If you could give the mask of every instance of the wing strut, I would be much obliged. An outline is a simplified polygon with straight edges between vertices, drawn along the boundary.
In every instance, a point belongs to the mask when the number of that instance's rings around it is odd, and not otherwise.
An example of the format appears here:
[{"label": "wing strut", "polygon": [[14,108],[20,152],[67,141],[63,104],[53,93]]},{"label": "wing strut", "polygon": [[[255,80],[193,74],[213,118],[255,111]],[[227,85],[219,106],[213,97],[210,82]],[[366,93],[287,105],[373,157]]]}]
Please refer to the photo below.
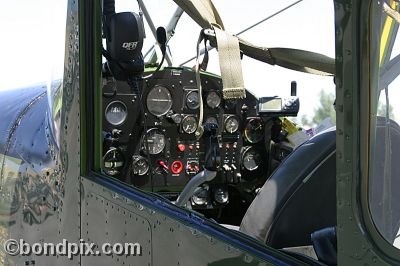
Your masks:
[{"label": "wing strut", "polygon": [[[258,46],[239,38],[240,50],[246,55],[254,59],[273,65],[278,65],[290,69],[303,72],[322,75],[334,75],[335,71],[335,60],[327,56],[317,53],[301,50],[286,48],[269,48]],[[174,0],[193,20],[203,28],[211,28],[216,25],[222,30],[224,30],[224,26],[219,14],[211,0]]]}]

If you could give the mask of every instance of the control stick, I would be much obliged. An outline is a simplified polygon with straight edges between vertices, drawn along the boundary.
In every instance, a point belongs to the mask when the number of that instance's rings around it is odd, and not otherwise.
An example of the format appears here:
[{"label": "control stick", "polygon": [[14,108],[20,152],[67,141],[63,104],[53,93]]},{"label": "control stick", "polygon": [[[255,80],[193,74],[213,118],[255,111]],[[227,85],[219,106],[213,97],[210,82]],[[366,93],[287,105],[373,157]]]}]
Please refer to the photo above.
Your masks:
[{"label": "control stick", "polygon": [[193,195],[196,188],[205,182],[211,181],[216,177],[217,171],[217,167],[219,164],[220,159],[219,156],[218,142],[217,133],[218,125],[210,123],[205,125],[204,129],[205,147],[206,152],[205,157],[205,169],[192,178],[186,185],[181,193],[177,199],[175,203],[178,206],[184,206]]}]

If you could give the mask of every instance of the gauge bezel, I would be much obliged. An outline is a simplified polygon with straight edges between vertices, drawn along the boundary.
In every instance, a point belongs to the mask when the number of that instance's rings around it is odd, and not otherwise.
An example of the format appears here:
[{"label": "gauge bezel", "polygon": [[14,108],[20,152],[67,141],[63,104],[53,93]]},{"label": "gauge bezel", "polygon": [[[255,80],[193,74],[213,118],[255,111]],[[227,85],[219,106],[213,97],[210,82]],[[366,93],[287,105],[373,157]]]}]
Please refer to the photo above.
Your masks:
[{"label": "gauge bezel", "polygon": [[[118,126],[124,123],[126,120],[128,116],[128,109],[125,103],[119,100],[115,100],[111,102],[107,105],[107,106],[104,111],[104,115],[107,122],[112,125],[117,126]],[[107,116],[107,110],[109,110],[110,106],[116,103],[120,103],[125,109],[125,115],[123,119],[120,122],[116,123],[110,122]]]},{"label": "gauge bezel", "polygon": [[[134,156],[133,157],[132,166],[132,170],[133,174],[135,175],[142,176],[146,175],[149,171],[150,170],[150,166],[149,162],[145,157],[138,155]],[[146,162],[147,166],[147,167],[144,173],[139,173],[135,174],[133,171],[134,171],[134,167],[136,167],[134,165],[139,161],[141,160],[144,160]]]},{"label": "gauge bezel", "polygon": [[[120,169],[121,170],[124,167],[125,163],[125,158],[122,152],[119,148],[114,147],[110,147],[109,149],[104,155],[102,159],[103,159],[103,166],[102,168],[105,173],[110,176],[115,176],[121,173]],[[106,170],[105,164],[106,160],[106,158],[111,152],[115,152],[120,156],[122,163],[122,165],[113,169],[109,168],[111,170]],[[116,173],[112,174],[110,174],[110,171],[116,171]]]},{"label": "gauge bezel", "polygon": [[[181,124],[181,128],[184,133],[188,134],[192,134],[196,132],[198,125],[197,126],[198,121],[196,117],[192,115],[186,115],[182,120]],[[192,131],[188,132],[189,131],[185,130],[184,123],[186,120],[193,118],[195,122],[195,126],[194,130],[192,127]]]},{"label": "gauge bezel", "polygon": [[[159,85],[156,85],[152,88],[151,88],[147,94],[146,99],[146,107],[149,112],[153,115],[157,117],[160,117],[168,113],[171,109],[173,105],[173,101],[171,92],[170,91],[167,87]],[[152,106],[149,103],[149,96],[155,89],[160,88],[165,91],[168,96],[168,105],[163,112],[157,113],[149,107],[150,106]]]},{"label": "gauge bezel", "polygon": [[[206,101],[207,105],[209,108],[214,109],[218,108],[221,104],[222,100],[220,94],[218,92],[213,90],[214,91],[209,91],[206,97]],[[218,96],[219,101],[217,105],[213,106],[211,106],[209,102],[209,98],[212,93],[216,95],[217,96]]]},{"label": "gauge bezel", "polygon": [[241,164],[245,170],[251,172],[256,170],[260,167],[262,160],[257,164],[255,168],[249,169],[249,168],[245,166],[244,160],[246,156],[249,152],[255,152],[256,156],[258,154],[260,156],[259,152],[252,146],[249,146],[245,147],[242,153],[241,158]]},{"label": "gauge bezel", "polygon": [[[200,106],[200,95],[198,91],[196,90],[191,90],[187,92],[185,99],[185,104],[187,108],[191,110],[195,110],[199,108]],[[197,102],[196,106],[190,106],[188,99],[189,95],[193,94],[196,93],[198,98],[198,102]]]},{"label": "gauge bezel", "polygon": [[[237,132],[238,132],[240,126],[240,122],[238,118],[234,115],[228,115],[224,120],[224,128],[225,132],[230,133],[228,134],[233,134]],[[237,122],[237,127],[234,131],[230,131],[226,128],[227,126],[227,121],[231,119],[235,119]]]},{"label": "gauge bezel", "polygon": [[[142,137],[141,144],[142,142],[142,150],[146,153],[148,152],[149,155],[157,155],[163,152],[166,146],[166,137],[165,135],[160,129],[156,128],[152,128],[148,130],[147,131]],[[148,150],[148,144],[146,149],[145,139],[146,140],[148,140],[147,136],[153,132],[158,133],[163,136],[164,140],[162,148],[159,152],[155,153],[151,153],[149,148]]]},{"label": "gauge bezel", "polygon": [[211,123],[207,121],[210,119],[215,119],[216,123],[213,124],[217,124],[215,125],[219,126],[219,122],[217,117],[213,116],[210,116],[206,118],[204,122],[204,125]]},{"label": "gauge bezel", "polygon": [[261,125],[261,129],[263,132],[264,133],[264,126],[262,119],[258,117],[248,118],[245,128],[244,126],[243,134],[246,141],[251,144],[255,144],[260,142],[264,137],[264,134],[263,134],[262,133],[260,137],[255,140],[252,140],[250,135],[249,134],[253,133],[251,132],[247,132],[251,130],[249,129],[248,128],[248,127],[252,121],[256,121],[260,123]]}]

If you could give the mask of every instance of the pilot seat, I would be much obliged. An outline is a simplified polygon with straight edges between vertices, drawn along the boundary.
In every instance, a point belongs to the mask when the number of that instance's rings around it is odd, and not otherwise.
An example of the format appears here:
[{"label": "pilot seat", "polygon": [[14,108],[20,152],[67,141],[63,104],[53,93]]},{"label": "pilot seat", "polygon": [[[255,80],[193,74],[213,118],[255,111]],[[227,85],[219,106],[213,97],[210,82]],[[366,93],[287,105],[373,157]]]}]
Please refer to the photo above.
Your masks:
[{"label": "pilot seat", "polygon": [[[247,211],[241,223],[239,230],[275,248],[301,247],[313,245],[312,233],[327,228],[336,228],[336,129],[332,128],[319,134],[302,144],[283,161],[263,186]],[[400,156],[400,126],[392,120],[388,123],[384,117],[376,117],[375,145],[371,145],[373,154],[373,170],[370,177],[371,187],[370,193],[371,211],[379,231],[387,236],[386,240],[394,242],[399,230],[400,212],[400,189],[400,164],[396,161]],[[389,228],[383,228],[387,215],[381,215],[385,199],[383,178],[384,174],[385,144],[391,145],[390,156],[391,189],[390,193],[391,213],[390,222],[393,226]],[[336,237],[335,233],[331,237],[336,245]]]}]

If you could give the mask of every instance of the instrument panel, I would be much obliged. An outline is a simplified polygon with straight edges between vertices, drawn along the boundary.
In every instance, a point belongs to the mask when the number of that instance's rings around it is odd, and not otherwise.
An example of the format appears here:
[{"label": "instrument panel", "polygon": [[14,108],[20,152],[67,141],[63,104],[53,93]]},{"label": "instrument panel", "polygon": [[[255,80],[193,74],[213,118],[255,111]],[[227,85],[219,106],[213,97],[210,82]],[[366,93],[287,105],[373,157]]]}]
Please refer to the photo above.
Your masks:
[{"label": "instrument panel", "polygon": [[104,141],[103,146],[103,171],[108,174],[134,186],[162,194],[174,201],[187,182],[195,175],[204,169],[206,148],[204,137],[197,139],[195,134],[199,125],[201,101],[203,105],[203,125],[210,124],[217,126],[218,147],[219,155],[217,159],[217,176],[213,181],[198,188],[191,201],[193,208],[206,210],[219,209],[235,201],[232,195],[241,194],[247,205],[251,203],[256,191],[265,181],[270,171],[270,160],[271,130],[275,118],[270,119],[258,116],[258,100],[248,90],[246,99],[227,101],[222,98],[222,82],[220,77],[205,73],[201,73],[202,91],[201,96],[195,83],[195,74],[191,69],[179,68],[166,68],[143,82],[142,95],[137,95],[126,83],[109,79],[104,81],[103,92],[103,105],[104,109],[103,130]]}]

